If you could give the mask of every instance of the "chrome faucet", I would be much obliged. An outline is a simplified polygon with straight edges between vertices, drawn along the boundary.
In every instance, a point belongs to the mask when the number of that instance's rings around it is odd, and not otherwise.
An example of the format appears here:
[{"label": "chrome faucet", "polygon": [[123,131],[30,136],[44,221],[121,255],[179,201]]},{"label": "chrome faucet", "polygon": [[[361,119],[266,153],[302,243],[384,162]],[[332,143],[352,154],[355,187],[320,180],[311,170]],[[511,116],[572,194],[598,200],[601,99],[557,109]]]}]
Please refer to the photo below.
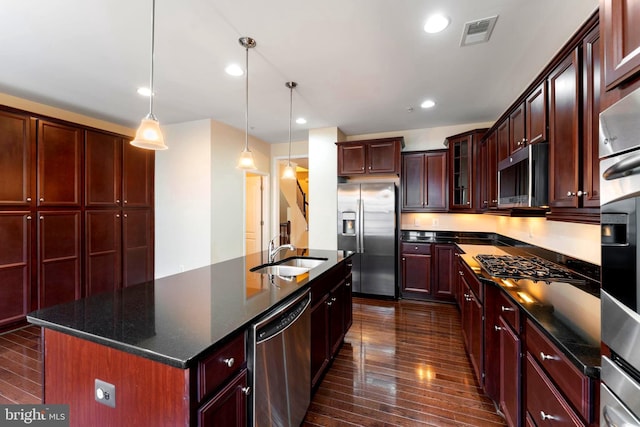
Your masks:
[{"label": "chrome faucet", "polygon": [[272,264],[275,260],[276,255],[281,251],[281,250],[286,249],[293,251],[296,249],[292,244],[287,244],[276,247],[275,244],[276,238],[277,240],[280,236],[278,235],[269,241],[268,252],[268,262]]}]

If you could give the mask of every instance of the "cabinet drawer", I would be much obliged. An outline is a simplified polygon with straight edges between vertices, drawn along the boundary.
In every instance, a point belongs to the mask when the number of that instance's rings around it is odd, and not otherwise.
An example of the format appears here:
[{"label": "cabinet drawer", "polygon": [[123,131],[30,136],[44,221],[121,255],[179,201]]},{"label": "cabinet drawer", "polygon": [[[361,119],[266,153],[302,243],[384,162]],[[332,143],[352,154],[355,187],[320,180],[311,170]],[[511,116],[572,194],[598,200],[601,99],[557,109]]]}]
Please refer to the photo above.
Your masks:
[{"label": "cabinet drawer", "polygon": [[198,363],[198,401],[217,389],[229,378],[244,367],[245,363],[245,333],[241,333],[206,357]]},{"label": "cabinet drawer", "polygon": [[590,379],[581,373],[553,343],[529,320],[527,320],[526,329],[526,340],[527,350],[546,372],[552,380],[555,385],[559,388],[573,406],[586,420],[590,420],[591,392],[590,387],[591,383]]},{"label": "cabinet drawer", "polygon": [[419,243],[401,243],[401,254],[422,254],[427,255],[431,254],[431,244]]},{"label": "cabinet drawer", "polygon": [[531,354],[527,351],[526,390],[526,402],[527,416],[532,418],[537,426],[583,426],[585,425],[571,408],[560,393],[552,383]]},{"label": "cabinet drawer", "polygon": [[499,297],[497,302],[498,306],[496,308],[498,313],[505,321],[508,324],[518,333],[520,332],[520,311],[518,307],[504,292],[500,292]]},{"label": "cabinet drawer", "polygon": [[459,258],[459,270],[458,274],[462,276],[471,289],[475,295],[479,303],[482,304],[483,302],[484,296],[482,291],[483,287],[480,281],[476,275],[472,270],[460,256]]}]

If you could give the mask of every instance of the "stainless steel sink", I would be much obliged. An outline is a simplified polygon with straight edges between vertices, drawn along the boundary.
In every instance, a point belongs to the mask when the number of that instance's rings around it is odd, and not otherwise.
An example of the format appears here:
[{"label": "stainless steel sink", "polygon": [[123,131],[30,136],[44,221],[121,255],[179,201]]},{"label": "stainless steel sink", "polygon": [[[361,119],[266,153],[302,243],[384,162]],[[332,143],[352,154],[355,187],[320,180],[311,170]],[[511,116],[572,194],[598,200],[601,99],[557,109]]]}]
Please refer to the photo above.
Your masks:
[{"label": "stainless steel sink", "polygon": [[324,263],[328,258],[322,258],[300,257],[292,257],[281,261],[276,264],[282,266],[304,267],[305,268],[312,269]]},{"label": "stainless steel sink", "polygon": [[261,265],[250,269],[251,272],[262,274],[268,274],[282,276],[297,276],[305,273],[327,261],[327,258],[297,257],[291,257],[274,263]]},{"label": "stainless steel sink", "polygon": [[307,272],[311,269],[307,267],[284,265],[279,264],[277,265],[264,265],[255,267],[249,270],[255,273],[276,275],[281,276],[297,276]]}]

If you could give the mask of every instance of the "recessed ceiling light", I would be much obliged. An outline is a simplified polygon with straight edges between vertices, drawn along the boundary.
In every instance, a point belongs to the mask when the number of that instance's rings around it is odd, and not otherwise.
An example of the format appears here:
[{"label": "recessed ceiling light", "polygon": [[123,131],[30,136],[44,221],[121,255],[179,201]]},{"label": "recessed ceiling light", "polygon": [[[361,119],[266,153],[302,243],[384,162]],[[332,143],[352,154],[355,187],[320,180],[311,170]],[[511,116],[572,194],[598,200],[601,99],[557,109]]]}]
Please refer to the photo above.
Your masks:
[{"label": "recessed ceiling light", "polygon": [[232,76],[242,76],[244,73],[244,71],[239,65],[235,64],[230,64],[232,65],[228,65],[225,69],[226,73]]},{"label": "recessed ceiling light", "polygon": [[435,106],[435,102],[433,100],[427,99],[429,100],[425,100],[421,105],[421,107],[426,109],[431,108]]},{"label": "recessed ceiling light", "polygon": [[442,31],[448,26],[450,21],[448,17],[440,14],[436,14],[430,16],[427,20],[424,26],[424,31],[428,33],[437,33]]},{"label": "recessed ceiling light", "polygon": [[306,118],[300,117],[296,119],[296,123],[299,124],[306,124],[307,122]]},{"label": "recessed ceiling light", "polygon": [[137,93],[142,96],[148,97],[151,96],[151,91],[149,88],[145,87],[141,87],[137,89]]}]

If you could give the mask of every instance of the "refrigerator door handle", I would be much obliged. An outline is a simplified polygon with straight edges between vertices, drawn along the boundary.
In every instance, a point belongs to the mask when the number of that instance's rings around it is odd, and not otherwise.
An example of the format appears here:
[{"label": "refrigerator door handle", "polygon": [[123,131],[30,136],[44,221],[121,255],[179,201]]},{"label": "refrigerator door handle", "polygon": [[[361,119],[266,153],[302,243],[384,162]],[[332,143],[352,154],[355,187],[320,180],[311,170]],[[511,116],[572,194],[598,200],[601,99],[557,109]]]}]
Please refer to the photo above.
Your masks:
[{"label": "refrigerator door handle", "polygon": [[358,206],[359,226],[359,237],[358,235],[359,243],[359,252],[363,254],[365,250],[364,245],[364,202],[361,198],[358,202]]}]

